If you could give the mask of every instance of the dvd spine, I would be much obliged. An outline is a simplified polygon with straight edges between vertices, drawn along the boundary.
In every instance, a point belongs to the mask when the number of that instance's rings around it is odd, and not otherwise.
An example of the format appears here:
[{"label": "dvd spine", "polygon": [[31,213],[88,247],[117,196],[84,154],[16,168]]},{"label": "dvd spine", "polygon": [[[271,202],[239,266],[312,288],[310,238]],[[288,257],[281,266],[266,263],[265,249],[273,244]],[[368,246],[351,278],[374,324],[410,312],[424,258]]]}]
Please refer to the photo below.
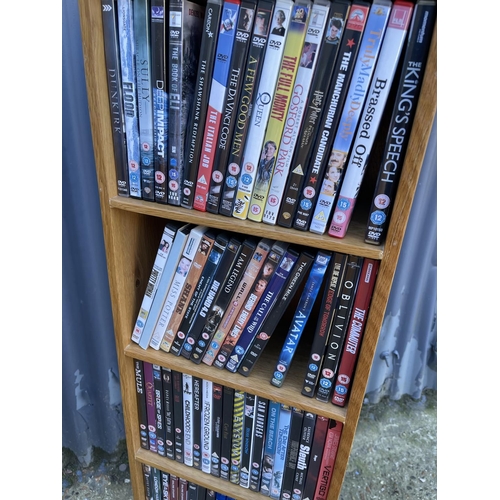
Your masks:
[{"label": "dvd spine", "polygon": [[244,412],[245,400],[245,392],[241,390],[236,389],[234,393],[233,408],[233,421],[231,447],[231,464],[230,468],[229,481],[236,484],[239,484],[241,466],[243,431]]},{"label": "dvd spine", "polygon": [[299,447],[292,490],[294,499],[301,500],[303,496],[304,487],[306,482],[308,466],[309,464],[314,435],[314,431],[316,423],[316,414],[307,411],[304,415],[303,420],[299,444]]},{"label": "dvd spine", "polygon": [[293,4],[292,0],[277,0],[274,11],[274,15],[267,42],[262,72],[257,91],[253,100],[248,133],[245,143],[243,153],[242,166],[234,200],[232,215],[240,219],[247,219],[249,204],[257,172],[257,168],[271,108],[272,100],[274,94],[288,31],[291,11]]},{"label": "dvd spine", "polygon": [[201,470],[201,460],[202,438],[202,383],[203,381],[201,377],[193,376],[192,379],[192,427],[193,467],[196,469]]},{"label": "dvd spine", "polygon": [[273,477],[271,484],[269,496],[274,499],[279,499],[281,495],[282,483],[284,472],[289,438],[292,408],[289,406],[282,403],[280,406],[280,411],[275,455],[272,473]]},{"label": "dvd spine", "polygon": [[341,238],[345,237],[353,212],[366,169],[368,160],[383,116],[403,49],[413,9],[413,4],[403,0],[398,0],[393,5],[389,18],[378,60],[367,95],[354,142],[347,162],[342,184],[339,191],[338,200],[333,211],[332,220],[328,232],[330,236]]},{"label": "dvd spine", "polygon": [[226,174],[232,139],[234,130],[238,116],[241,89],[246,76],[245,70],[249,48],[251,43],[251,33],[255,16],[256,0],[241,0],[237,24],[237,29],[232,54],[229,76],[224,101],[213,167],[209,182],[206,205],[206,211],[218,214],[223,182]]},{"label": "dvd spine", "polygon": [[280,403],[276,401],[270,401],[268,407],[268,412],[263,455],[260,489],[260,493],[266,496],[269,496],[271,488],[273,466],[277,443],[277,436],[280,412]]},{"label": "dvd spine", "polygon": [[210,472],[212,476],[219,477],[220,475],[220,456],[222,433],[223,402],[224,388],[221,384],[213,383],[212,422],[212,442],[211,463]]},{"label": "dvd spine", "polygon": [[193,205],[195,184],[200,156],[211,84],[217,43],[217,36],[213,36],[218,32],[222,9],[222,0],[210,0],[207,2],[196,81],[196,90],[193,105],[193,111],[190,115],[187,127],[185,156],[184,161],[184,173],[182,181],[181,206],[191,209]]},{"label": "dvd spine", "polygon": [[136,396],[138,411],[138,416],[139,432],[141,448],[149,450],[148,431],[148,425],[146,403],[144,372],[143,361],[134,359],[134,365],[136,388]]},{"label": "dvd spine", "polygon": [[210,474],[211,465],[212,435],[212,413],[213,391],[213,382],[209,380],[203,379],[202,386],[202,439],[201,462],[202,465],[201,470],[205,473]]},{"label": "dvd spine", "polygon": [[255,401],[255,425],[253,435],[253,439],[250,463],[250,473],[249,490],[258,492],[260,488],[260,479],[262,472],[263,451],[264,447],[265,431],[267,419],[267,415],[269,403],[268,399],[260,396],[256,396]]},{"label": "dvd spine", "polygon": [[274,94],[266,131],[264,138],[248,213],[248,220],[261,223],[272,177],[280,159],[277,156],[279,146],[285,126],[285,118],[293,96],[294,84],[299,66],[302,49],[307,30],[307,24],[311,13],[312,3],[307,0],[296,0],[293,6],[281,64]]},{"label": "dvd spine", "polygon": [[289,169],[289,173],[279,211],[277,223],[281,226],[291,228],[295,214],[298,198],[303,186],[311,153],[327,100],[329,90],[333,77],[342,43],[345,25],[350,9],[351,2],[347,0],[337,0],[332,3],[329,14],[327,27],[312,80],[296,147]]},{"label": "dvd spine", "polygon": [[222,426],[222,433],[220,451],[220,478],[229,482],[229,478],[231,463],[231,446],[233,423],[233,415],[234,389],[228,386],[224,386],[223,391],[223,403]]},{"label": "dvd spine", "polygon": [[221,189],[219,208],[218,213],[231,217],[232,213],[237,186],[241,172],[244,147],[249,128],[251,114],[255,93],[260,81],[265,53],[275,1],[271,0],[259,0],[256,11],[253,32],[238,106],[237,119],[235,124],[225,176]]},{"label": "dvd spine", "polygon": [[327,168],[324,174],[314,210],[311,217],[309,231],[318,234],[324,234],[327,229],[331,213],[344,178],[346,161],[353,143],[357,125],[360,121],[362,109],[366,100],[371,78],[373,76],[387,26],[392,4],[391,0],[375,0],[371,7],[356,63],[343,108],[338,128],[336,132]]},{"label": "dvd spine", "polygon": [[162,375],[163,399],[164,416],[165,438],[165,447],[166,457],[170,459],[175,459],[174,443],[175,439],[175,434],[173,416],[172,372],[170,368],[161,367]]},{"label": "dvd spine", "polygon": [[146,409],[148,426],[148,430],[149,452],[158,453],[157,440],[156,415],[155,397],[154,388],[153,366],[151,363],[143,361],[145,389]]},{"label": "dvd spine", "polygon": [[230,66],[236,31],[236,23],[240,7],[240,0],[225,0],[223,7],[217,44],[216,55],[206,117],[201,151],[194,194],[193,208],[200,211],[206,211],[208,193],[215,157],[218,136],[222,119],[224,101],[227,89],[230,72]]},{"label": "dvd spine", "polygon": [[297,463],[304,413],[305,412],[301,409],[293,407],[292,410],[290,426],[289,439],[287,450],[280,498],[285,499],[292,499],[293,495],[292,489]]},{"label": "dvd spine", "polygon": [[331,252],[319,251],[310,272],[291,323],[276,364],[270,383],[277,387],[282,387],[285,379],[288,373],[299,342],[308,320],[322,284],[327,269],[332,256]]},{"label": "dvd spine", "polygon": [[139,133],[137,99],[136,72],[134,61],[135,48],[134,43],[133,6],[132,0],[117,0],[119,37],[121,75],[122,87],[122,94],[125,122],[125,129],[127,149],[127,161],[129,176],[129,188],[130,196],[136,198],[142,198],[141,185],[140,158]]},{"label": "dvd spine", "polygon": [[399,181],[401,171],[404,161],[421,89],[425,65],[428,55],[436,17],[436,2],[416,2],[408,38],[403,65],[389,127],[385,143],[385,148],[379,170],[365,232],[365,242],[379,246],[385,238]]},{"label": "dvd spine", "polygon": [[[311,13],[308,20],[307,29],[293,89],[291,93],[288,109],[284,123],[283,131],[276,158],[273,174],[270,181],[268,194],[263,213],[262,222],[272,225],[276,224],[279,211],[282,201],[283,194],[288,177],[291,163],[305,110],[313,75],[316,68],[322,46],[327,21],[330,8],[330,0],[317,1],[312,4]],[[334,61],[329,61],[329,66]]]},{"label": "dvd spine", "polygon": [[129,183],[127,163],[127,146],[124,125],[124,113],[122,95],[122,89],[117,18],[117,0],[101,0],[104,44],[108,88],[109,104],[112,126],[113,147],[118,196],[129,197]]},{"label": "dvd spine", "polygon": [[165,429],[165,418],[163,400],[163,389],[162,374],[160,365],[154,364],[152,365],[153,371],[153,384],[155,403],[156,429],[157,431],[157,451],[159,456],[166,456],[165,440],[166,436]]},{"label": "dvd spine", "polygon": [[150,2],[146,0],[134,0],[134,18],[135,58],[137,82],[137,93],[138,119],[140,146],[140,165],[142,198],[147,201],[155,201],[155,194],[154,159],[153,155],[154,147],[153,130],[154,126],[153,117],[151,74],[151,45]]}]

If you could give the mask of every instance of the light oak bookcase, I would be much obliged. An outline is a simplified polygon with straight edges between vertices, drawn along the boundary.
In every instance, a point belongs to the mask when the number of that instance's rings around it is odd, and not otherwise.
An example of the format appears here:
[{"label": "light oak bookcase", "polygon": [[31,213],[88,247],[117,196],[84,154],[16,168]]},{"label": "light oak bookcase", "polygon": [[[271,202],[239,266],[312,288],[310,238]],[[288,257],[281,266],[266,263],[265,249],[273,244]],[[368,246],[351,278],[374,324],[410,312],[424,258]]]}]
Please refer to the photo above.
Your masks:
[{"label": "light oak bookcase", "polygon": [[[83,49],[89,108],[102,218],[123,405],[125,428],[134,498],[144,500],[142,462],[241,500],[261,499],[262,495],[142,449],[139,440],[133,358],[144,360],[283,402],[343,422],[344,426],[328,497],[333,500],[339,497],[355,433],[369,375],[419,176],[436,110],[436,31],[433,38],[417,111],[386,242],[381,246],[364,244],[364,230],[366,215],[352,221],[347,236],[342,239],[263,224],[122,197],[117,194],[102,31],[101,0],[79,0]],[[156,253],[159,240],[166,219],[177,220],[309,246],[315,249],[325,249],[379,259],[381,263],[349,400],[344,409],[300,395],[305,359],[296,358],[283,388],[273,387],[269,382],[276,356],[265,351],[249,378],[202,364],[197,365],[183,358],[152,349],[144,350],[131,342],[130,338]]]}]

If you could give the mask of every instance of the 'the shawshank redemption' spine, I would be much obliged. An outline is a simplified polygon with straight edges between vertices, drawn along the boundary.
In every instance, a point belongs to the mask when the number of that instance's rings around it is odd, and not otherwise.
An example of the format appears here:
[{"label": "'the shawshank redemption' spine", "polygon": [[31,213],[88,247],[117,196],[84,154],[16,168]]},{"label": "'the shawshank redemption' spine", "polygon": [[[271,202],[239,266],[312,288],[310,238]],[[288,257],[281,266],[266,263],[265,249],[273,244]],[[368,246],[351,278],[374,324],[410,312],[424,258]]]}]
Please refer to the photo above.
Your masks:
[{"label": "'the shawshank redemption' spine", "polygon": [[138,419],[141,448],[149,450],[148,431],[147,413],[146,406],[145,384],[144,377],[143,361],[134,359],[134,366],[136,386],[136,396],[138,411]]},{"label": "'the shawshank redemption' spine", "polygon": [[271,380],[271,384],[277,387],[282,386],[290,368],[291,363],[298,346],[301,337],[311,313],[313,306],[318,295],[327,269],[332,256],[331,252],[320,250],[317,254],[299,301],[276,364]]},{"label": "'the shawshank redemption' spine", "polygon": [[301,252],[284,286],[277,303],[273,309],[273,314],[269,315],[263,323],[260,329],[256,334],[242,360],[238,369],[238,373],[247,376],[250,374],[281,319],[287,308],[292,301],[296,293],[300,288],[301,284],[308,274],[314,259],[313,255],[307,252]]},{"label": "'the shawshank redemption' spine", "polygon": [[281,64],[270,112],[269,119],[261,151],[261,159],[258,165],[248,213],[248,219],[258,222],[262,221],[265,206],[272,177],[278,162],[278,149],[285,126],[285,120],[290,103],[292,99],[292,94],[299,65],[303,45],[307,30],[308,21],[311,14],[312,2],[305,0],[296,0],[292,8],[292,13],[290,21]]},{"label": "'the shawshank redemption' spine", "polygon": [[264,321],[271,313],[276,303],[290,273],[299,255],[297,251],[290,247],[285,253],[282,258],[276,271],[273,275],[264,293],[261,297],[254,311],[253,316],[249,319],[234,348],[225,366],[226,369],[232,372],[236,372],[250,344],[259,330]]},{"label": "'the shawshank redemption' spine", "polygon": [[338,406],[345,406],[352,383],[355,365],[357,360],[367,318],[380,261],[366,258],[364,262],[355,299],[347,333],[340,361],[340,364],[335,382],[332,403]]},{"label": "'the shawshank redemption' spine", "polygon": [[306,173],[308,169],[309,159],[323,113],[326,108],[325,104],[333,77],[337,59],[342,43],[344,28],[351,4],[350,0],[335,0],[331,5],[327,27],[321,49],[315,56],[318,60],[311,84],[298,137],[296,141],[296,148],[290,164],[289,173],[279,211],[277,223],[281,226],[290,228],[293,222],[297,201],[303,185]]},{"label": "'the shawshank redemption' spine", "polygon": [[334,139],[329,162],[323,178],[310,224],[309,231],[322,235],[327,229],[332,209],[338,196],[345,172],[345,164],[355,137],[356,130],[361,117],[361,111],[367,98],[367,93],[376,65],[386,30],[392,5],[391,0],[375,0],[371,7],[356,63],[345,102],[342,111],[340,122]]},{"label": "'the shawshank redemption' spine", "polygon": [[142,199],[149,201],[155,201],[155,191],[153,146],[153,101],[151,79],[151,41],[150,18],[150,2],[146,0],[134,0],[134,19],[135,57],[137,84],[138,119],[140,143],[140,160]]},{"label": "'the shawshank redemption' spine", "polygon": [[216,356],[212,346],[212,340],[217,332],[228,307],[230,307],[231,301],[242,278],[246,268],[256,248],[256,245],[253,240],[245,239],[241,246],[228,274],[219,288],[211,306],[206,308],[206,318],[203,329],[190,354],[190,359],[197,364],[201,362],[205,355],[209,354],[212,358]]},{"label": "'the shawshank redemption' spine", "polygon": [[124,112],[123,108],[121,74],[120,64],[119,41],[117,19],[117,0],[101,0],[104,44],[109,101],[110,112],[112,128],[113,146],[118,196],[129,197],[129,185],[127,161],[127,148],[124,124]]},{"label": "'the shawshank redemption' spine", "polygon": [[217,34],[221,17],[222,7],[222,0],[208,0],[206,7],[198,66],[194,99],[192,111],[188,118],[185,149],[184,168],[184,173],[182,181],[181,206],[192,209],[199,161],[202,143],[211,84],[217,43]]},{"label": "'the shawshank redemption' spine", "polygon": [[135,49],[134,38],[133,13],[133,0],[117,0],[120,56],[123,107],[125,119],[125,129],[127,149],[127,161],[129,177],[129,192],[131,197],[138,198],[142,198],[141,185],[140,158],[139,132],[138,117],[136,77],[136,70],[134,62]]},{"label": "'the shawshank redemption' spine", "polygon": [[165,18],[168,13],[168,0],[151,0],[151,77],[153,100],[153,150],[154,172],[154,198],[157,203],[167,204],[167,198],[168,150],[168,79],[166,55],[168,51],[166,29],[168,22]]},{"label": "'the shawshank redemption' spine", "polygon": [[413,9],[413,3],[403,0],[396,0],[393,5],[377,64],[374,72],[352,148],[346,166],[342,182],[328,232],[330,236],[341,238],[345,237],[353,212],[369,159],[386,106],[403,49]]},{"label": "'the shawshank redemption' spine", "polygon": [[184,172],[184,166],[186,131],[188,117],[191,113],[195,90],[195,77],[197,73],[203,26],[203,19],[205,12],[205,5],[187,0],[169,0],[169,57],[170,61],[169,82],[169,116],[168,139],[168,204],[179,206],[181,197],[181,185]]},{"label": "'the shawshank redemption' spine", "polygon": [[184,343],[191,326],[196,319],[205,300],[225,251],[228,243],[228,237],[222,233],[216,236],[201,275],[198,280],[190,301],[186,308],[185,312],[169,351],[176,355],[180,355]]},{"label": "'the shawshank redemption' spine", "polygon": [[336,306],[341,289],[341,285],[345,269],[348,256],[339,252],[335,252],[329,267],[326,279],[327,286],[325,286],[320,313],[316,326],[316,330],[314,335],[301,393],[306,396],[313,397],[318,379],[332,324],[335,317]]},{"label": "'the shawshank redemption' spine", "polygon": [[[274,168],[269,187],[268,195],[265,204],[262,221],[272,225],[276,224],[281,203],[290,168],[291,162],[296,146],[313,76],[317,66],[320,52],[322,47],[323,37],[331,4],[330,0],[315,0],[308,21],[307,29],[299,64],[284,124],[283,132],[277,153]],[[334,60],[330,60],[327,65],[333,65]]]},{"label": "'the shawshank redemption' spine", "polygon": [[389,222],[402,168],[404,161],[422,84],[426,62],[428,57],[436,16],[436,2],[432,0],[419,0],[415,5],[396,96],[378,175],[365,232],[365,243],[380,245],[385,238]]},{"label": "'the shawshank redemption' spine", "polygon": [[327,432],[326,439],[324,446],[323,455],[318,476],[318,480],[313,500],[323,500],[327,498],[339,445],[343,427],[343,423],[330,419]]},{"label": "'the shawshank redemption' spine", "polygon": [[243,154],[245,141],[248,133],[255,92],[259,85],[274,6],[276,0],[259,0],[256,10],[253,31],[238,106],[237,116],[230,147],[230,153],[227,163],[225,178],[222,185],[218,212],[223,215],[232,216],[232,212],[236,190],[241,171]]},{"label": "'the shawshank redemption' spine", "polygon": [[284,49],[293,1],[289,0],[277,0],[274,10],[274,15],[267,43],[260,81],[253,99],[250,120],[248,127],[248,134],[244,146],[241,170],[233,205],[232,216],[241,219],[247,219],[249,204],[256,176],[260,153],[270,114],[272,100],[275,90]]},{"label": "'the shawshank redemption' spine", "polygon": [[237,24],[237,29],[231,58],[229,78],[223,104],[221,120],[217,141],[213,170],[210,178],[206,206],[206,210],[212,213],[218,213],[223,180],[226,174],[227,166],[233,133],[239,110],[238,106],[242,85],[244,79],[248,53],[251,42],[250,38],[254,20],[257,0],[241,0]]},{"label": "'the shawshank redemption' spine", "polygon": [[260,483],[260,479],[262,471],[263,451],[264,447],[265,431],[267,419],[267,415],[269,403],[268,399],[260,396],[256,396],[255,401],[255,421],[250,462],[250,476],[249,489],[253,491],[259,491]]},{"label": "'the shawshank redemption' spine", "polygon": [[[323,176],[325,168],[329,162],[328,158],[338,125],[340,117],[359,52],[361,39],[364,32],[370,7],[369,3],[357,0],[350,10],[345,29],[341,41],[340,47],[327,96],[324,100],[323,111],[309,156],[305,157],[301,168],[306,167],[305,175],[292,203],[295,212],[293,216],[293,228],[300,230],[308,230],[311,216],[319,190],[319,183]],[[299,168],[299,164],[294,162],[293,170]]]},{"label": "'the shawshank redemption' spine", "polygon": [[360,274],[363,263],[363,258],[359,256],[349,255],[346,264],[346,269],[341,283],[339,297],[336,306],[334,318],[328,337],[325,354],[321,368],[316,391],[316,399],[323,402],[327,402],[332,394],[333,388],[333,382],[336,375],[344,341],[353,305],[357,291]]},{"label": "'the shawshank redemption' spine", "polygon": [[231,59],[237,29],[236,24],[240,7],[240,0],[224,0],[220,26],[218,32],[218,37],[215,63],[213,72],[204,131],[194,192],[193,208],[200,211],[206,211],[206,206],[210,181],[214,164],[218,136],[222,119],[224,101],[228,85]]}]

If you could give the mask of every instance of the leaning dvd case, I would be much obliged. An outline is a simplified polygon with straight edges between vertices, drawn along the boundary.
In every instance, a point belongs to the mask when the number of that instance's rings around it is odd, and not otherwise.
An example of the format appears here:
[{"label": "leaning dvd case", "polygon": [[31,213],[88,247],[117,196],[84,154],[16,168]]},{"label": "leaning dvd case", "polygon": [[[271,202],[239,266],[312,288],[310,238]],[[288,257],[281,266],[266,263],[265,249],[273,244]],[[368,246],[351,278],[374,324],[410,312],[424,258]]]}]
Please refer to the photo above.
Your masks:
[{"label": "leaning dvd case", "polygon": [[336,306],[339,296],[344,273],[348,256],[339,252],[335,252],[329,266],[326,278],[326,285],[324,289],[319,316],[313,338],[306,371],[304,378],[301,394],[313,398],[318,380],[330,332],[335,316]]},{"label": "leaning dvd case", "polygon": [[[307,160],[305,173],[299,190],[299,186],[293,202],[294,211],[292,228],[304,231],[309,229],[311,216],[315,206],[319,190],[318,188],[328,161],[328,156],[332,146],[349,86],[359,53],[361,40],[365,29],[370,7],[369,2],[358,2],[350,9],[331,81],[327,95],[324,101],[323,110],[312,146]],[[291,169],[296,169],[295,164]]]},{"label": "leaning dvd case", "polygon": [[289,371],[292,360],[298,347],[299,342],[311,314],[313,307],[322,285],[326,271],[332,256],[331,252],[320,250],[317,254],[310,271],[287,334],[282,347],[273,373],[271,379],[271,384],[281,388]]},{"label": "leaning dvd case", "polygon": [[225,366],[226,369],[232,372],[236,372],[250,344],[254,338],[265,319],[273,312],[273,308],[299,255],[295,249],[289,248],[284,254],[264,293],[256,306],[253,316],[250,318],[242,332]]},{"label": "leaning dvd case", "polygon": [[[201,336],[203,344],[199,346],[200,350],[204,348],[212,331],[206,326],[208,323],[212,324],[209,320],[212,316],[213,309],[221,292],[219,291],[224,288],[225,282],[236,260],[241,244],[239,240],[231,238],[227,245],[223,255],[215,273],[209,288],[198,312],[191,325],[186,333],[186,337],[182,346],[180,353],[183,357],[190,358]],[[202,354],[197,352],[198,358]]]},{"label": "leaning dvd case", "polygon": [[346,337],[334,386],[332,401],[333,404],[343,407],[347,401],[351,387],[355,368],[359,353],[369,310],[372,296],[380,263],[380,261],[366,258],[363,263],[358,288],[354,302]]},{"label": "leaning dvd case", "polygon": [[391,0],[375,0],[372,5],[366,23],[366,27],[361,41],[358,58],[354,67],[353,73],[330,154],[329,161],[322,180],[316,202],[310,221],[309,231],[318,234],[324,234],[327,229],[333,208],[346,171],[346,162],[353,144],[356,129],[361,119],[361,112],[367,97],[370,81],[374,73],[386,31],[392,5]]},{"label": "leaning dvd case", "polygon": [[342,43],[347,17],[349,13],[351,4],[350,0],[337,0],[332,3],[328,16],[327,27],[324,36],[322,46],[317,57],[318,61],[313,76],[298,137],[296,141],[296,148],[289,167],[289,174],[286,183],[278,215],[277,223],[281,226],[291,228],[299,194],[302,188],[307,170],[311,153],[324,110],[327,108],[326,104],[329,90],[333,77]]},{"label": "leaning dvd case", "polygon": [[277,303],[273,310],[273,314],[269,315],[256,333],[240,363],[238,370],[239,373],[245,376],[249,376],[278,325],[286,310],[309,273],[310,269],[315,257],[311,254],[307,252],[301,252],[284,286]]},{"label": "leaning dvd case", "polygon": [[110,113],[111,119],[115,168],[118,196],[129,197],[129,183],[127,163],[127,148],[126,137],[124,127],[124,113],[122,97],[122,91],[117,16],[117,0],[101,0],[104,44]]},{"label": "leaning dvd case", "polygon": [[256,244],[253,240],[245,239],[242,244],[238,247],[236,255],[229,267],[229,271],[220,283],[216,293],[213,296],[213,301],[202,311],[204,315],[201,333],[191,347],[191,350],[185,355],[195,363],[199,365],[207,352],[213,357],[215,355],[211,345],[212,340],[218,329],[228,307],[231,299],[255,250]]},{"label": "leaning dvd case", "polygon": [[396,0],[392,7],[379,56],[365,102],[351,152],[346,163],[345,171],[328,232],[330,236],[341,238],[345,237],[349,225],[379,127],[381,123],[404,46],[413,10],[413,3],[403,0]]}]

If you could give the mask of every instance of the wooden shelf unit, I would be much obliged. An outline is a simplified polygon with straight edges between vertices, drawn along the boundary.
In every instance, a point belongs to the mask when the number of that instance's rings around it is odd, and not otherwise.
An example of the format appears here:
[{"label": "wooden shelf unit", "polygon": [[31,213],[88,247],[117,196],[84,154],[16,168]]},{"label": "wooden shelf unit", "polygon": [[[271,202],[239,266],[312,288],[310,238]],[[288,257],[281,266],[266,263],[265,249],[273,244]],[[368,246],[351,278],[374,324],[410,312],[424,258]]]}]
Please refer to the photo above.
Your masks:
[{"label": "wooden shelf unit", "polygon": [[[261,495],[141,449],[139,440],[133,358],[155,363],[241,389],[248,390],[344,422],[344,427],[327,500],[339,498],[371,367],[417,184],[436,110],[436,29],[434,34],[420,98],[385,246],[374,246],[364,243],[364,220],[353,221],[346,238],[340,239],[216,215],[117,196],[105,63],[100,0],[79,0],[80,17],[88,99],[102,218],[122,396],[125,429],[134,499],[144,499],[142,463],[146,463],[242,500],[262,498]],[[203,365],[197,365],[187,360],[153,349],[144,350],[131,342],[131,334],[153,263],[159,239],[166,219],[179,220],[252,235],[306,245],[316,249],[325,249],[379,259],[381,263],[349,400],[345,409],[300,396],[301,359],[294,360],[295,366],[282,389],[277,389],[269,383],[271,363],[260,362],[249,378]]]}]

